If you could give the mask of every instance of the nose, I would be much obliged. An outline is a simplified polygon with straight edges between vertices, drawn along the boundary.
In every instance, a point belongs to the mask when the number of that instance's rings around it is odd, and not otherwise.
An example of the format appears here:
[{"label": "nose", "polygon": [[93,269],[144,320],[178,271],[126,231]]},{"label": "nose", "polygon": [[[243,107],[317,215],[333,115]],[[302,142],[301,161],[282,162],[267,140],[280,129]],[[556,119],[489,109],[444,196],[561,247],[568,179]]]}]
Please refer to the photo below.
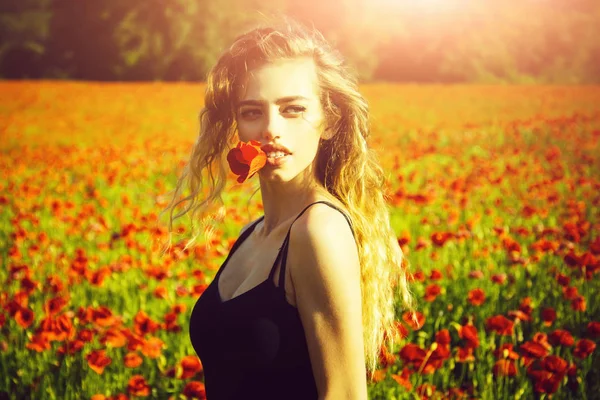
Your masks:
[{"label": "nose", "polygon": [[270,110],[268,113],[263,131],[263,137],[271,142],[275,138],[279,138],[281,130],[283,127],[283,123],[284,119],[277,110]]}]

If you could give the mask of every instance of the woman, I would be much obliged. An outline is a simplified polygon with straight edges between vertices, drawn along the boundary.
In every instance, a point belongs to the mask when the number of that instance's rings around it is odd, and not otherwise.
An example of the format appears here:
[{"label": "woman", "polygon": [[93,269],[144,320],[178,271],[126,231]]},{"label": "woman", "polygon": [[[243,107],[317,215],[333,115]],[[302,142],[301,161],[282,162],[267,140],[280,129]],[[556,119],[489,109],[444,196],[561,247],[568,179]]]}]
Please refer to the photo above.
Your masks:
[{"label": "woman", "polygon": [[[383,342],[390,346],[395,334],[394,296],[398,293],[405,308],[412,307],[400,250],[389,220],[389,212],[385,200],[383,171],[366,141],[369,135],[367,103],[358,91],[356,80],[340,57],[318,33],[286,21],[280,28],[257,28],[241,36],[224,52],[208,76],[200,133],[170,205],[170,222],[189,211],[204,210],[219,199],[226,180],[226,155],[236,142],[258,142],[267,156],[267,163],[258,172],[265,215],[245,226],[215,278],[197,302],[191,314],[190,339],[203,364],[207,400],[251,398],[270,399],[367,399],[366,373],[375,371]],[[191,201],[185,209],[174,217],[173,210],[182,201]],[[193,193],[176,203],[185,183]],[[210,192],[202,201],[204,177],[207,172]]]}]

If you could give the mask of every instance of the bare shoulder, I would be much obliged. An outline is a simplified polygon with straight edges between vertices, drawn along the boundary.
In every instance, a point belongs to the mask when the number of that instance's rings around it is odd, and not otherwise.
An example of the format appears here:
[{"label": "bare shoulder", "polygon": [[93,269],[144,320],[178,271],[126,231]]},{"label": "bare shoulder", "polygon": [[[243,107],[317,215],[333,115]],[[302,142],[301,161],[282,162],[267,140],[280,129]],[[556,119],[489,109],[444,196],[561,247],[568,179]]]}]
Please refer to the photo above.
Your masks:
[{"label": "bare shoulder", "polygon": [[325,204],[314,204],[292,226],[290,237],[290,251],[289,255],[290,273],[295,291],[296,304],[307,342],[312,368],[320,398],[367,399],[364,352],[355,350],[364,348],[362,322],[362,313],[359,257],[356,244],[349,224],[343,214]]},{"label": "bare shoulder", "polygon": [[327,235],[333,234],[337,237],[348,239],[348,233],[352,242],[354,240],[350,226],[344,214],[328,205],[322,203],[318,203],[310,206],[294,223],[291,228],[290,240],[297,239],[322,238]]},{"label": "bare shoulder", "polygon": [[[328,282],[336,287],[338,283],[344,285],[344,279],[355,279],[359,276],[360,272],[356,243],[349,224],[345,216],[339,211],[325,204],[314,204],[299,218],[292,225],[290,236],[290,247],[294,249],[290,262],[290,271],[295,287],[303,282],[310,282],[314,279],[334,279],[334,282]],[[330,288],[324,287],[325,291]]]},{"label": "bare shoulder", "polygon": [[310,206],[294,223],[291,228],[290,241],[300,241],[330,238],[327,242],[333,245],[345,242],[354,242],[351,227],[343,213],[326,204],[318,203]]}]

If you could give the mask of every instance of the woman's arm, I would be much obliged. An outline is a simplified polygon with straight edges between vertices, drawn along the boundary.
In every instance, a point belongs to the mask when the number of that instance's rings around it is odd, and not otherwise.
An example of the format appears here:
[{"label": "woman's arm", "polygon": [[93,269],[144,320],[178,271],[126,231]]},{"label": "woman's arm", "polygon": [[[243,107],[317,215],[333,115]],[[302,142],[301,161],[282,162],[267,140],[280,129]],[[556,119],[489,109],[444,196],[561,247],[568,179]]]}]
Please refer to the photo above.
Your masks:
[{"label": "woman's arm", "polygon": [[340,212],[325,205],[314,205],[294,223],[290,238],[290,249],[288,261],[296,298],[296,303],[303,324],[313,371],[320,399],[367,399],[367,392],[361,305],[360,268],[358,253],[353,235],[346,219]]}]

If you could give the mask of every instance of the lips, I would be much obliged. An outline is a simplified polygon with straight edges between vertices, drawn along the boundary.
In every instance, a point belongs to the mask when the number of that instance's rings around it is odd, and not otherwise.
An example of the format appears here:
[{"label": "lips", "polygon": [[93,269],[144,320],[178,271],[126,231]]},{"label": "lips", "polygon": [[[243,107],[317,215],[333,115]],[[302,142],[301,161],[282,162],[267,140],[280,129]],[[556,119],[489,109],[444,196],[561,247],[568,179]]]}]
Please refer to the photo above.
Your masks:
[{"label": "lips", "polygon": [[282,152],[287,155],[291,154],[291,153],[286,147],[276,144],[267,144],[261,147],[262,151],[266,153],[267,154],[274,152]]},{"label": "lips", "polygon": [[277,157],[269,157],[267,160],[267,164],[271,166],[275,166],[277,167],[282,165],[287,162],[287,161],[290,156],[288,155],[283,155],[285,156]]}]

